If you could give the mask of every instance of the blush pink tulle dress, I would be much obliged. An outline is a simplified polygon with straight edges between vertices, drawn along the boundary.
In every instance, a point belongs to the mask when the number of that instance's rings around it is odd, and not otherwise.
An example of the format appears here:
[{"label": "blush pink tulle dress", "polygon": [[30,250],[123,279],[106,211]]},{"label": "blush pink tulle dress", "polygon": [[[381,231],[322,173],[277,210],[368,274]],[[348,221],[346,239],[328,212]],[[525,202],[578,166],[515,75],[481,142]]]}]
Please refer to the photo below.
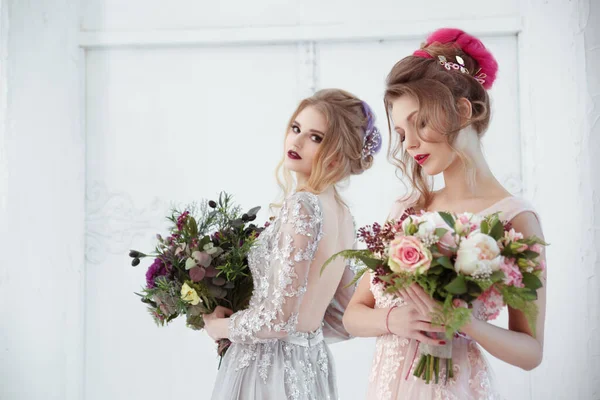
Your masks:
[{"label": "blush pink tulle dress", "polygon": [[[466,337],[455,337],[452,343],[452,353],[454,377],[445,384],[427,384],[420,378],[415,377],[413,373],[418,361],[418,343],[414,340],[390,334],[377,337],[375,353],[370,374],[367,398],[373,400],[462,400],[501,399],[500,395],[495,390],[492,373],[484,355],[478,344]],[[533,208],[525,199],[509,196],[477,214],[486,215],[499,212],[501,220],[509,221],[523,212],[532,212],[538,217]],[[374,284],[371,276],[371,290],[375,299],[375,308],[403,307],[406,303],[400,298],[395,298],[385,293],[379,284]],[[399,218],[407,207],[406,203],[396,202],[390,215],[391,220]],[[486,312],[481,303],[473,306],[473,317],[485,320]]]}]

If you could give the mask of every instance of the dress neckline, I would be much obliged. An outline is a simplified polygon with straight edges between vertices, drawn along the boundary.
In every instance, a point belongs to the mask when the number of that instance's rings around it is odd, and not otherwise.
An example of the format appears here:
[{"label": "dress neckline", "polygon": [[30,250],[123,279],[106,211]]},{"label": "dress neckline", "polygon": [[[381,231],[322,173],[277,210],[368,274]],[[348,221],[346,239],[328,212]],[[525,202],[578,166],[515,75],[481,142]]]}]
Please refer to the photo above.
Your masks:
[{"label": "dress neckline", "polygon": [[[512,195],[503,198],[497,201],[486,208],[477,212],[471,213],[473,214],[482,215],[480,214],[485,214],[489,211],[495,208],[499,205],[510,199],[514,199],[516,197]],[[427,212],[439,212],[444,210],[424,210]]]},{"label": "dress neckline", "polygon": [[478,215],[485,214],[486,214],[486,212],[491,210],[495,208],[499,205],[510,199],[514,199],[516,197],[511,195],[512,196],[509,196],[505,197],[494,203],[488,207],[474,214],[480,214]]}]

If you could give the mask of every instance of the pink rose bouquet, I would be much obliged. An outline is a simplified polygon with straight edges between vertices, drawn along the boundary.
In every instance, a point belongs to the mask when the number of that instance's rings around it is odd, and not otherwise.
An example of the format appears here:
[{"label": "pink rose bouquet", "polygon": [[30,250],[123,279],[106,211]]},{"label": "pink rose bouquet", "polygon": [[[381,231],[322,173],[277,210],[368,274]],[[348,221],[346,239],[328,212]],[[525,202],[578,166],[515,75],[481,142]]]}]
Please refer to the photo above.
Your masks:
[{"label": "pink rose bouquet", "polygon": [[[537,314],[537,308],[534,302],[537,298],[537,290],[542,287],[541,277],[545,266],[539,259],[546,243],[536,237],[525,238],[508,223],[501,222],[497,213],[483,217],[469,213],[455,214],[443,212],[416,212],[409,208],[398,221],[388,221],[382,226],[377,223],[361,228],[358,237],[368,248],[360,250],[345,250],[331,257],[322,268],[339,256],[361,262],[365,267],[355,276],[355,282],[367,271],[372,271],[374,284],[382,285],[387,293],[396,296],[399,291],[415,283],[420,285],[431,297],[439,302],[439,310],[432,317],[432,323],[445,326],[445,336],[451,340],[473,316],[480,319],[489,320],[496,318],[505,305],[523,311],[534,334]],[[446,361],[446,380],[452,375],[452,340],[445,346],[421,346],[421,356],[414,373],[428,382],[439,379],[440,361]],[[455,307],[453,302],[458,299],[466,303],[468,307]]]}]

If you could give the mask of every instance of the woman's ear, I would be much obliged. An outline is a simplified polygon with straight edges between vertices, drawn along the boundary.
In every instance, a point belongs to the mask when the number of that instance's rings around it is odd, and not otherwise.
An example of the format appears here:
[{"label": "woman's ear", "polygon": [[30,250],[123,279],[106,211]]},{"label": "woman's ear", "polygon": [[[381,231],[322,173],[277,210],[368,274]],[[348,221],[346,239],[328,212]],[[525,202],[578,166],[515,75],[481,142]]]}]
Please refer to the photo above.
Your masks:
[{"label": "woman's ear", "polygon": [[457,106],[460,116],[466,120],[467,120],[471,119],[472,115],[472,106],[471,102],[467,99],[463,97],[463,98],[458,99],[457,104]]},{"label": "woman's ear", "polygon": [[338,156],[336,155],[334,156],[330,155],[325,161],[326,164],[327,162],[327,168],[330,169],[334,169],[338,167],[340,163],[340,160]]}]

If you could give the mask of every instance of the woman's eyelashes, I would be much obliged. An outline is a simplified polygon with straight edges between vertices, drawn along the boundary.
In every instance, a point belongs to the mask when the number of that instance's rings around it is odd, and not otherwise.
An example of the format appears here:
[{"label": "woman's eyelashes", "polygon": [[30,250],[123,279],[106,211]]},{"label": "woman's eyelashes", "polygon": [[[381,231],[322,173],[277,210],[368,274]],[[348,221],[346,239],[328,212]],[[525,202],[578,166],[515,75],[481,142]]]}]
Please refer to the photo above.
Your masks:
[{"label": "woman's eyelashes", "polygon": [[[313,142],[317,143],[317,144],[322,142],[323,141],[323,137],[321,135],[317,134],[312,134],[310,137]],[[302,132],[299,126],[294,124],[291,126],[291,130],[296,134],[298,134],[302,133]]]},{"label": "woman's eyelashes", "polygon": [[[396,131],[399,137],[400,142],[402,143],[405,141],[406,137],[404,130],[398,129]],[[418,123],[419,129],[418,128],[419,131],[426,128],[427,126],[427,122],[424,120],[423,120]]]},{"label": "woman's eyelashes", "polygon": [[401,143],[405,141],[405,133],[402,129],[396,128],[396,132],[398,135],[399,139]]},{"label": "woman's eyelashes", "polygon": [[311,140],[312,140],[316,143],[320,143],[324,140],[323,139],[320,135],[314,134],[311,136]]}]

